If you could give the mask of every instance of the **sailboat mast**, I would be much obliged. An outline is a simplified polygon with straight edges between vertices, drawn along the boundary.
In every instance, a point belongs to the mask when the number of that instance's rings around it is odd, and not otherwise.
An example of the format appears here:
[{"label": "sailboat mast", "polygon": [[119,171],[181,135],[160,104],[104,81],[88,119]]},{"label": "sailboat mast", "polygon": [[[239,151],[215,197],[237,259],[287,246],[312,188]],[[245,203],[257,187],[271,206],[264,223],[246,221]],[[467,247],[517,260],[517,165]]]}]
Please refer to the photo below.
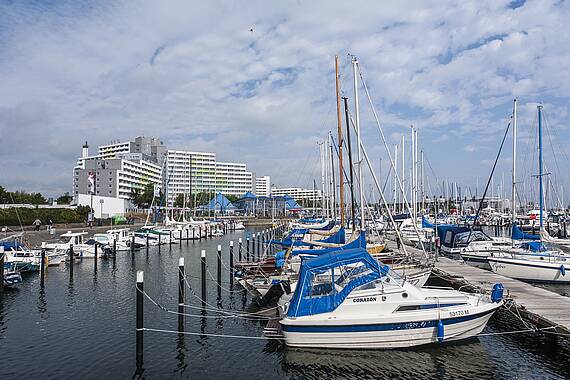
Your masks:
[{"label": "sailboat mast", "polygon": [[346,123],[347,137],[348,155],[349,159],[350,186],[351,200],[351,207],[352,227],[354,230],[355,226],[355,207],[354,186],[354,177],[353,168],[352,151],[351,142],[350,135],[351,137],[350,128],[350,124],[348,106],[348,97],[343,97],[345,112]]},{"label": "sailboat mast", "polygon": [[543,224],[543,162],[542,139],[542,105],[538,105],[538,122],[539,144],[539,194],[540,200],[539,198],[539,203],[540,211],[539,209],[540,223],[540,227],[542,230]]},{"label": "sailboat mast", "polygon": [[362,174],[362,157],[361,134],[359,118],[359,109],[358,86],[358,61],[355,56],[352,60],[354,81],[355,120],[357,136],[357,143],[358,147],[357,154],[358,168],[358,172],[360,203],[361,210],[360,215],[360,228],[362,229],[364,225],[364,207],[365,209],[363,187],[364,186]]},{"label": "sailboat mast", "polygon": [[324,216],[328,216],[326,210],[326,204],[325,177],[325,156],[324,141],[319,143],[320,156],[321,166],[321,178],[322,200],[322,211]]},{"label": "sailboat mast", "polygon": [[397,169],[398,161],[397,163],[398,155],[398,144],[394,145],[394,203],[393,212],[396,213],[398,212],[397,206],[398,202],[397,180],[397,172],[396,174]]},{"label": "sailboat mast", "polygon": [[339,60],[338,55],[335,55],[335,84],[336,88],[337,110],[337,122],[338,144],[339,166],[339,188],[340,206],[340,210],[341,226],[344,226],[345,216],[345,207],[344,200],[345,202],[344,189],[343,162],[343,143],[344,145],[342,129],[341,113],[340,90],[339,67]]},{"label": "sailboat mast", "polygon": [[517,99],[515,98],[513,102],[513,127],[512,136],[513,142],[512,173],[512,198],[511,202],[512,224],[513,226],[516,222],[516,168],[517,146]]}]

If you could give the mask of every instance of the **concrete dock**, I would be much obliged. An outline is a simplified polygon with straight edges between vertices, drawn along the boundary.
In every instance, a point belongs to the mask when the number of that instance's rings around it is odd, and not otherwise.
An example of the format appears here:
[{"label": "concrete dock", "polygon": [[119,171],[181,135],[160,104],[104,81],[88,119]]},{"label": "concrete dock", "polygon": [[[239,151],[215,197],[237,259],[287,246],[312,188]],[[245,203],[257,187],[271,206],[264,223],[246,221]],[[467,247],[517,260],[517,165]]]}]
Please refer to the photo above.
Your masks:
[{"label": "concrete dock", "polygon": [[[483,290],[489,292],[495,283],[502,283],[505,289],[505,297],[512,299],[521,316],[541,328],[552,327],[554,331],[565,336],[570,340],[570,298],[525,282],[502,276],[487,270],[468,265],[462,261],[440,256],[435,264],[433,273],[437,276],[452,284],[454,287],[472,291],[478,291]],[[413,255],[424,256],[420,250],[406,245],[406,250]],[[395,244],[390,241],[389,248],[394,248]]]}]

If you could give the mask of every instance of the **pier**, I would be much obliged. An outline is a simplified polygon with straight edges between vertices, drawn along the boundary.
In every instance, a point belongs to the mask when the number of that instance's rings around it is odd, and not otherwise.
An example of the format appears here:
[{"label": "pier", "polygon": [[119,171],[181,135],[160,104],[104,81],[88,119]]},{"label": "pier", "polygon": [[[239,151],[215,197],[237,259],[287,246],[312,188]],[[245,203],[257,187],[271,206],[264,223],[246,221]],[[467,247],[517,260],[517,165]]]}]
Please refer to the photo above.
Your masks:
[{"label": "pier", "polygon": [[[535,324],[539,328],[551,328],[551,331],[570,339],[570,298],[531,284],[522,281],[499,275],[491,271],[472,266],[460,260],[455,260],[445,257],[439,256],[433,269],[433,274],[450,283],[455,287],[475,292],[482,291],[490,292],[495,283],[503,283],[506,298],[511,299],[520,316]],[[423,256],[422,251],[406,245],[406,250],[411,254],[418,257]],[[396,244],[389,241],[389,248],[394,249]]]}]

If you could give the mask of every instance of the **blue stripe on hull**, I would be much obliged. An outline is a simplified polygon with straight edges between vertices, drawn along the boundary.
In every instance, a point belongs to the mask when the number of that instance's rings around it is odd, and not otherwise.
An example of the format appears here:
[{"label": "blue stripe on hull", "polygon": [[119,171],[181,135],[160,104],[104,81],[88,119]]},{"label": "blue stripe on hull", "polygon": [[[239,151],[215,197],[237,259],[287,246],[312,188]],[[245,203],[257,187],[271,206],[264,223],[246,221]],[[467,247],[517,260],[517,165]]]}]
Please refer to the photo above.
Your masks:
[{"label": "blue stripe on hull", "polygon": [[[403,330],[436,327],[439,321],[437,320],[430,320],[426,321],[409,322],[395,323],[372,324],[362,325],[329,325],[325,326],[309,325],[292,325],[282,324],[282,331],[287,332],[316,333],[339,332],[360,332],[383,331]],[[453,318],[443,319],[444,325],[454,324],[476,319],[492,313],[497,309],[492,309],[485,312],[476,314]]]}]

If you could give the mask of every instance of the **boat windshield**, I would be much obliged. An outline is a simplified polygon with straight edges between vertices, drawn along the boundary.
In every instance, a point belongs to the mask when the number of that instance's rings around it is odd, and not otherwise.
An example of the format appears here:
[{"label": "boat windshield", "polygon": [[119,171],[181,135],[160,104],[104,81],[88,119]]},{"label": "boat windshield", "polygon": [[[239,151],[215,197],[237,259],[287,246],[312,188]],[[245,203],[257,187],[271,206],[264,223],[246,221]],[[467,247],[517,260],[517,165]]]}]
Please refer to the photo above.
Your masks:
[{"label": "boat windshield", "polygon": [[66,244],[69,243],[71,238],[68,236],[63,236],[58,239],[58,243],[62,244]]},{"label": "boat windshield", "polygon": [[484,233],[481,231],[474,231],[470,232],[469,231],[465,232],[459,233],[455,236],[455,246],[465,246],[468,244],[468,240],[469,238],[469,242],[478,241],[491,241],[492,239]]}]

